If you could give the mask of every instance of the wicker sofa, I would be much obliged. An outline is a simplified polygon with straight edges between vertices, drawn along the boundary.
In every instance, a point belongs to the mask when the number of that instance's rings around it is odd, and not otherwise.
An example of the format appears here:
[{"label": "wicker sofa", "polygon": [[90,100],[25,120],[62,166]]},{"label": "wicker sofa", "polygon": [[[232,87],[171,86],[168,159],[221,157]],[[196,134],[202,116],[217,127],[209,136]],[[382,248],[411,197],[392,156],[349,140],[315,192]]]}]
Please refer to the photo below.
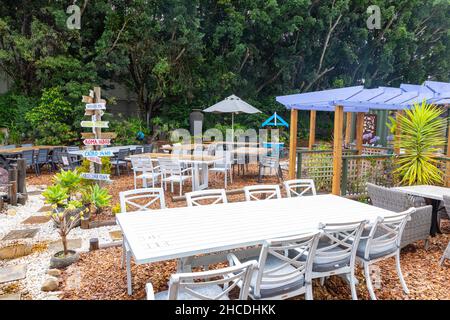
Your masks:
[{"label": "wicker sofa", "polygon": [[411,219],[407,224],[404,230],[401,242],[401,247],[403,247],[419,240],[424,240],[426,249],[428,248],[430,231],[431,226],[432,206],[424,206],[424,202],[422,202],[420,198],[410,196],[405,193],[396,190],[367,183],[367,188],[369,196],[373,205],[385,209],[396,212],[401,212],[406,210],[411,207],[416,207],[417,209],[415,213],[411,215]]}]

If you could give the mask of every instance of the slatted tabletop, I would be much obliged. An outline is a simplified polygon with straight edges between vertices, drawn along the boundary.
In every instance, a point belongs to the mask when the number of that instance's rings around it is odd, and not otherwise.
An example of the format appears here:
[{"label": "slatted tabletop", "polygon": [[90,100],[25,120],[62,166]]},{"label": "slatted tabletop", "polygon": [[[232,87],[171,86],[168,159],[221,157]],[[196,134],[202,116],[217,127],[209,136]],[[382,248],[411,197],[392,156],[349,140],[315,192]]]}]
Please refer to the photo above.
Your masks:
[{"label": "slatted tabletop", "polygon": [[64,146],[33,146],[31,147],[27,147],[9,148],[11,149],[4,148],[0,148],[0,154],[6,154],[4,155],[11,154],[16,154],[21,153],[25,151],[33,150],[36,151],[42,149],[47,149],[52,150],[56,148],[64,148]]},{"label": "slatted tabletop", "polygon": [[380,208],[332,195],[320,195],[315,196],[248,202],[242,202],[196,207],[175,208],[152,211],[125,213],[117,214],[117,221],[122,230],[136,262],[140,264],[186,257],[194,255],[234,249],[254,245],[262,244],[264,240],[295,235],[305,232],[316,231],[320,223],[345,222],[367,220],[374,221],[377,216],[385,217],[395,213]]},{"label": "slatted tabletop", "polygon": [[129,159],[136,158],[143,158],[147,157],[156,160],[159,158],[171,158],[179,160],[180,162],[189,163],[204,163],[211,164],[224,158],[221,156],[199,155],[176,155],[164,153],[144,153],[146,154],[142,154],[134,155],[130,156]]},{"label": "slatted tabletop", "polygon": [[411,195],[418,196],[435,200],[439,200],[442,201],[443,199],[443,195],[445,195],[450,196],[450,188],[443,187],[430,185],[418,185],[416,186],[398,187],[394,189],[410,194]]}]

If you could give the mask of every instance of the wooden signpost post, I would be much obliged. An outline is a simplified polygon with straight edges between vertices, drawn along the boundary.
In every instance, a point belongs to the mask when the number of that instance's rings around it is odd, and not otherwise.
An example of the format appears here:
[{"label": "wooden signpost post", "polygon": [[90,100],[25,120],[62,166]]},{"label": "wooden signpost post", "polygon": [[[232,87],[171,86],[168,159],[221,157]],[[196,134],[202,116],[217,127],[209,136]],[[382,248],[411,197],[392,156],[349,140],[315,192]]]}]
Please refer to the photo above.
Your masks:
[{"label": "wooden signpost post", "polygon": [[82,102],[86,103],[85,116],[90,116],[92,121],[82,121],[81,126],[85,128],[92,128],[92,133],[82,133],[83,143],[87,146],[93,147],[91,149],[83,151],[83,156],[89,161],[91,162],[90,167],[90,172],[82,174],[82,178],[99,181],[110,181],[110,174],[101,174],[101,166],[102,164],[101,157],[112,157],[113,153],[110,151],[101,151],[102,146],[106,146],[111,144],[111,139],[117,138],[115,133],[102,133],[101,128],[108,128],[109,123],[106,121],[102,121],[102,117],[106,108],[106,100],[101,99],[101,87],[94,87],[94,90],[90,90],[90,96],[82,96]]}]

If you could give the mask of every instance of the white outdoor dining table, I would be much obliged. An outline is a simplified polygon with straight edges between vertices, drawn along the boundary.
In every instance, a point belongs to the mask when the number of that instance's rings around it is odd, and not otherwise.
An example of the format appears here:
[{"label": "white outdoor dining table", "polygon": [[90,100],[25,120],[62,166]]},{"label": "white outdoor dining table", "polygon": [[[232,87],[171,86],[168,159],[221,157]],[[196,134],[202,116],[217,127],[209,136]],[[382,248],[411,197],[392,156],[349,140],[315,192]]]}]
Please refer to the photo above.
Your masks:
[{"label": "white outdoor dining table", "polygon": [[[333,195],[319,195],[313,196],[246,202],[239,202],[206,206],[174,208],[159,210],[124,213],[119,214],[116,219],[126,241],[137,264],[141,264],[181,258],[262,244],[265,240],[295,235],[319,229],[319,223],[332,223],[367,220],[374,221],[378,215],[384,217],[394,214],[390,211]],[[127,256],[127,279],[128,293],[132,295],[131,264],[131,256]]]},{"label": "white outdoor dining table", "polygon": [[397,187],[393,189],[406,193],[410,195],[422,197],[427,200],[427,204],[431,204],[433,208],[432,216],[432,220],[430,234],[435,237],[436,233],[441,233],[438,220],[438,214],[440,202],[443,200],[443,196],[446,195],[450,196],[450,188],[443,187],[430,185],[417,185],[415,186]]},{"label": "white outdoor dining table", "polygon": [[[137,148],[141,148],[144,146],[140,145],[128,145],[126,146],[120,146],[106,147],[101,149],[104,151],[110,151],[113,153],[117,153],[122,149],[130,149],[130,151],[133,151],[137,149]],[[83,156],[83,152],[86,150],[79,150],[75,151],[69,151],[69,154],[73,155],[82,156]]]}]

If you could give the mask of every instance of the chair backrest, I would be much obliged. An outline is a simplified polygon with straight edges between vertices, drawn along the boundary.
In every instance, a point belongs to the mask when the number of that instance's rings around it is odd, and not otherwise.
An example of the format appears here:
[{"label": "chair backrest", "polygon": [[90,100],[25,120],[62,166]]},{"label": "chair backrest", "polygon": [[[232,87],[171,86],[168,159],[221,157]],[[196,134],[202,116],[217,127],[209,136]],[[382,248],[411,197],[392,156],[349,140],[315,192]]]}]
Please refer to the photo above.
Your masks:
[{"label": "chair backrest", "polygon": [[121,212],[138,211],[143,211],[152,210],[151,206],[159,200],[160,205],[159,206],[160,210],[166,208],[165,204],[164,191],[162,188],[144,188],[140,189],[125,191],[119,193],[121,209]]},{"label": "chair backrest", "polygon": [[14,149],[18,146],[14,145],[6,145],[1,147],[3,148],[1,149]]},{"label": "chair backrest", "polygon": [[349,221],[351,222],[320,224],[318,229],[322,230],[322,235],[320,240],[320,244],[316,251],[315,261],[322,261],[326,263],[340,262],[344,263],[345,260],[349,267],[354,265],[359,242],[363,231],[368,222],[369,221]]},{"label": "chair backrest", "polygon": [[[201,272],[189,273],[181,273],[172,275],[169,282],[168,300],[184,299],[189,300],[216,300],[227,299],[230,291],[240,287],[239,300],[245,300],[248,298],[249,288],[253,272],[257,265],[257,261],[249,261],[239,265],[220,269]],[[207,287],[216,286],[222,289],[220,292],[217,290],[200,290]]]},{"label": "chair backrest", "polygon": [[280,189],[278,185],[255,185],[253,186],[248,186],[244,187],[244,189],[245,197],[246,201],[255,201],[262,200],[277,199],[281,199],[281,194]]},{"label": "chair backrest", "polygon": [[208,144],[207,150],[207,154],[211,156],[215,155],[217,145],[215,144],[210,144],[209,146]]},{"label": "chair backrest", "polygon": [[227,150],[228,151],[218,150],[217,150],[215,154],[216,157],[220,157],[222,158],[214,162],[214,167],[217,168],[231,168],[232,164],[232,156],[231,151]]},{"label": "chair backrest", "polygon": [[153,149],[153,145],[151,144],[147,144],[149,145],[144,145],[143,150],[144,153],[151,153]]},{"label": "chair backrest", "polygon": [[376,184],[367,183],[368,194],[370,198],[373,205],[381,208],[396,212],[402,212],[413,206],[411,199],[407,194],[400,191],[387,188],[375,185]]},{"label": "chair backrest", "polygon": [[411,208],[403,212],[387,217],[378,217],[376,221],[373,225],[368,236],[362,238],[367,240],[365,250],[365,259],[369,259],[371,255],[384,250],[386,248],[395,247],[400,248],[402,235],[405,227],[407,223],[410,219],[410,215],[416,211],[416,208]]},{"label": "chair backrest", "polygon": [[[294,283],[297,281],[302,281],[304,285],[311,280],[312,263],[320,236],[320,232],[306,234],[283,238],[269,240],[264,243],[262,247],[258,263],[258,269],[256,279],[254,286],[254,295],[259,298],[262,290]],[[265,267],[266,263],[271,256],[281,262],[276,264],[273,268]],[[301,257],[306,257],[306,259],[301,259]]]},{"label": "chair backrest", "polygon": [[117,160],[119,160],[123,161],[127,158],[126,157],[130,155],[130,149],[128,148],[122,148],[124,149],[119,149],[117,156]]},{"label": "chair backrest", "polygon": [[60,159],[60,155],[58,155],[62,152],[62,148],[54,148],[52,151],[52,161],[55,163],[59,163]]},{"label": "chair backrest", "polygon": [[67,149],[68,152],[77,151],[81,150],[80,149],[80,147],[78,146],[68,146]]},{"label": "chair backrest", "polygon": [[36,161],[39,163],[44,163],[48,162],[49,149],[39,149],[38,152]]},{"label": "chair backrest", "polygon": [[450,196],[444,195],[443,197],[443,201],[447,214],[450,220]]},{"label": "chair backrest", "polygon": [[21,147],[33,147],[33,144],[31,143],[29,144],[22,144]]},{"label": "chair backrest", "polygon": [[203,190],[190,192],[185,194],[186,198],[187,206],[191,207],[194,206],[198,206],[214,204],[223,203],[227,203],[226,193],[224,189],[211,189],[207,190]]},{"label": "chair backrest", "polygon": [[144,158],[133,157],[131,160],[132,168],[134,172],[144,172],[142,173],[149,172],[153,172],[153,164],[151,158]]},{"label": "chair backrest", "polygon": [[279,157],[275,156],[268,156],[267,154],[263,154],[261,155],[260,156],[260,164],[265,167],[276,168],[278,168],[279,164]]},{"label": "chair backrest", "polygon": [[27,150],[22,152],[22,158],[25,159],[27,165],[32,165],[34,162],[34,150]]},{"label": "chair backrest", "polygon": [[285,181],[284,184],[286,191],[288,197],[294,197],[303,196],[308,193],[311,193],[312,195],[316,195],[316,190],[314,182],[312,179],[296,179],[298,180],[293,180]]},{"label": "chair backrest", "polygon": [[160,167],[161,172],[165,174],[177,175],[181,175],[181,165],[178,159],[170,157],[168,158],[158,158],[158,162]]},{"label": "chair backrest", "polygon": [[61,160],[60,164],[61,163],[66,167],[72,166],[71,165],[72,161],[70,160],[72,159],[68,152],[60,152],[59,155]]},{"label": "chair backrest", "polygon": [[141,147],[139,147],[135,149],[133,153],[134,154],[142,154],[143,152],[143,148]]}]

